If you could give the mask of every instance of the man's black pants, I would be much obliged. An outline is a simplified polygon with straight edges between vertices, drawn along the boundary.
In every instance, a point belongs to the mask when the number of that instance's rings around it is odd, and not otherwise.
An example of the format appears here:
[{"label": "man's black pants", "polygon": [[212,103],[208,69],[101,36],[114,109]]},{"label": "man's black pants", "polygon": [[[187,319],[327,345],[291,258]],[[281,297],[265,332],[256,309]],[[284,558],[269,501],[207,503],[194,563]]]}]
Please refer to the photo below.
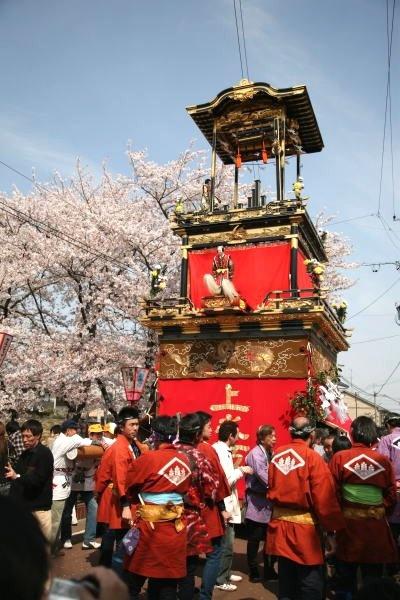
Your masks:
[{"label": "man's black pants", "polygon": [[375,563],[363,563],[361,564],[346,562],[338,560],[336,567],[336,578],[335,589],[336,593],[349,593],[355,595],[357,591],[357,571],[359,567],[361,572],[362,585],[366,585],[372,580],[379,578],[383,576],[383,564]]},{"label": "man's black pants", "polygon": [[[156,579],[148,578],[148,589],[147,596],[148,600],[176,600],[177,596],[178,579]],[[129,590],[131,600],[138,600],[142,588],[146,580],[146,577],[126,571],[124,571],[123,579],[127,585]]]},{"label": "man's black pants", "polygon": [[284,557],[278,557],[278,566],[279,588],[278,596],[279,600],[323,600],[324,594],[324,586],[323,569],[322,565],[304,565],[296,563]]}]

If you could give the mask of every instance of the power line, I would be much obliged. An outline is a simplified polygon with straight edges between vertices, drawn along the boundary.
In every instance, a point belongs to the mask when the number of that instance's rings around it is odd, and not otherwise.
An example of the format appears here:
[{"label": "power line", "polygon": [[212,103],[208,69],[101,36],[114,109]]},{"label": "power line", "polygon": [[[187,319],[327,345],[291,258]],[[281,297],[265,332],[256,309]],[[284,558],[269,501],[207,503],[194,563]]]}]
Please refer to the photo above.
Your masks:
[{"label": "power line", "polygon": [[[1,160],[0,159],[0,164],[1,164],[10,170],[24,178],[32,183],[33,183],[39,187],[44,187],[37,183],[36,183],[34,179],[26,175],[8,164]],[[47,188],[42,188],[45,189]]]},{"label": "power line", "polygon": [[399,361],[389,375],[376,394],[379,395],[384,387],[388,384],[391,378],[400,366],[400,361]]},{"label": "power line", "polygon": [[390,227],[386,221],[381,214],[378,214],[377,217],[381,223],[387,237],[393,246],[398,250],[400,250],[400,246],[398,246],[392,238],[392,235],[396,237],[397,237],[395,233]]},{"label": "power line", "polygon": [[389,94],[388,92],[389,102],[389,121],[390,143],[391,167],[392,191],[393,219],[396,220],[395,207],[395,196],[394,173],[394,165],[393,142],[392,119],[392,110],[391,87],[391,66],[392,46],[394,22],[396,0],[393,0],[392,18],[390,36],[389,35],[389,19],[388,0],[386,0],[386,17],[387,33],[388,55],[388,86]]},{"label": "power line", "polygon": [[347,320],[353,319],[357,316],[362,313],[374,304],[390,291],[400,280],[400,278],[397,278],[389,287],[365,307],[356,313],[350,316]]},{"label": "power line", "polygon": [[[382,398],[386,398],[391,400],[397,403],[398,404],[400,404],[400,401],[386,394],[380,394],[376,392],[372,393],[360,387],[353,383],[353,382],[342,375],[341,374],[341,379],[348,384],[349,384],[352,389],[359,393],[363,394],[367,396],[378,396],[378,395]],[[381,405],[376,404],[379,408],[385,408]]]},{"label": "power line", "polygon": [[0,210],[10,215],[24,223],[27,223],[39,230],[42,233],[48,234],[74,246],[80,250],[83,250],[98,258],[111,263],[119,267],[134,273],[133,269],[127,265],[118,261],[114,258],[102,252],[95,251],[89,246],[80,240],[66,233],[61,231],[53,226],[34,218],[20,210],[10,206],[0,199]]},{"label": "power line", "polygon": [[354,342],[350,345],[353,346],[358,344],[371,343],[369,342],[381,341],[394,338],[400,337],[400,334],[396,334],[398,335],[394,335],[382,337],[368,339],[356,342]]},{"label": "power line", "polygon": [[359,264],[359,266],[364,267],[372,267],[372,272],[378,272],[381,266],[383,266],[390,265],[395,266],[396,270],[400,271],[400,260],[395,261],[378,262],[374,263],[363,263]]},{"label": "power line", "polygon": [[246,67],[247,79],[250,80],[247,56],[247,52],[245,35],[243,18],[242,5],[242,0],[239,0],[240,14],[241,22],[242,36],[244,52],[245,61]]},{"label": "power line", "polygon": [[376,213],[369,213],[360,216],[354,217],[347,219],[338,221],[330,222],[332,223],[327,223],[326,226],[327,227],[339,224],[341,224],[357,220],[363,219],[368,217],[372,217],[376,216]]},{"label": "power line", "polygon": [[[127,265],[118,261],[114,258],[104,253],[93,250],[89,245],[45,222],[39,220],[8,204],[0,199],[0,210],[10,215],[24,223],[28,223],[42,233],[46,233],[55,237],[81,250],[87,251],[94,256],[125,270],[135,273],[133,269]],[[38,183],[32,178],[1,160],[0,161],[1,164],[30,182],[40,189],[51,193],[50,189]],[[94,189],[89,197],[89,199],[94,195],[95,191]]]},{"label": "power line", "polygon": [[236,28],[238,47],[240,61],[241,71],[242,80],[244,78],[243,63],[242,58],[242,54],[240,41],[239,30],[237,14],[236,4],[236,0],[233,0],[234,11],[235,17]]},{"label": "power line", "polygon": [[386,137],[386,129],[389,101],[391,104],[391,58],[393,34],[394,18],[396,0],[393,0],[392,19],[390,35],[389,32],[389,0],[386,0],[386,26],[387,48],[387,77],[386,90],[385,105],[384,120],[381,155],[380,176],[377,213],[378,217],[380,214],[382,195],[383,171]]}]

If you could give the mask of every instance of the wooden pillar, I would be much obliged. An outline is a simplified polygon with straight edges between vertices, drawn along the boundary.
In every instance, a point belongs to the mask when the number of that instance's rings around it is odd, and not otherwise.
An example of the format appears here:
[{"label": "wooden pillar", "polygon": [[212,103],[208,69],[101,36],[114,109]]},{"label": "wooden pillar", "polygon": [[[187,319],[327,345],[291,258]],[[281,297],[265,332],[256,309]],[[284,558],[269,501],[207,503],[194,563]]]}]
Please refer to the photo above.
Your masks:
[{"label": "wooden pillar", "polygon": [[298,225],[293,223],[291,225],[291,241],[290,264],[290,286],[292,291],[291,293],[292,297],[299,297],[298,288],[298,270],[297,266],[298,258]]},{"label": "wooden pillar", "polygon": [[280,158],[280,127],[279,118],[275,118],[275,140],[277,143],[275,158],[276,164],[276,186],[277,200],[279,203],[282,199],[281,192],[281,181]]},{"label": "wooden pillar", "polygon": [[297,154],[296,157],[296,180],[298,180],[301,175],[301,169],[300,154]]},{"label": "wooden pillar", "polygon": [[216,168],[216,151],[217,133],[216,120],[214,120],[213,125],[212,151],[211,164],[211,178],[210,211],[212,212],[214,211],[215,195],[215,190]]},{"label": "wooden pillar", "polygon": [[187,252],[188,236],[186,235],[182,237],[182,250],[181,271],[180,294],[181,299],[187,298],[187,292],[188,270],[188,250]]},{"label": "wooden pillar", "polygon": [[285,117],[283,116],[281,124],[281,151],[279,160],[280,166],[280,184],[281,188],[280,193],[281,200],[284,201],[285,199],[285,164],[286,150],[285,146],[286,140],[285,121]]}]

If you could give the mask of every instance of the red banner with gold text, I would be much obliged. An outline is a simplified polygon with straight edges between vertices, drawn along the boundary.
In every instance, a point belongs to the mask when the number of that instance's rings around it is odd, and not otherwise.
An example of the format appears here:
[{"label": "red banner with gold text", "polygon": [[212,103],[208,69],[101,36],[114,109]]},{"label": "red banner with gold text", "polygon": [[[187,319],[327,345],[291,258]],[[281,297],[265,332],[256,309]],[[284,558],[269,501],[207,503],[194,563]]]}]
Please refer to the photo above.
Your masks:
[{"label": "red banner with gold text", "polygon": [[239,426],[240,438],[236,451],[236,460],[238,464],[243,464],[243,459],[255,442],[256,429],[263,424],[271,424],[276,428],[278,446],[289,441],[288,426],[291,416],[290,400],[296,392],[304,391],[306,387],[306,379],[213,379],[159,380],[159,393],[160,399],[159,414],[175,415],[177,412],[184,413],[202,410],[209,413],[213,416],[212,423],[215,438],[211,441],[216,441],[217,437],[215,433],[220,423],[227,419],[237,422]]}]

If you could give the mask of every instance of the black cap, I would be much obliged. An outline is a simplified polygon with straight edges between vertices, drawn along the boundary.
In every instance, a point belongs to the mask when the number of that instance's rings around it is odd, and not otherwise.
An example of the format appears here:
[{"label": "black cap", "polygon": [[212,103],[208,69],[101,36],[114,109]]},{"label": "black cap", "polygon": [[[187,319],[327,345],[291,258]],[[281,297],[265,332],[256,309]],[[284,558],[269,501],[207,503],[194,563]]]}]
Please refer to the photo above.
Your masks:
[{"label": "black cap", "polygon": [[74,429],[78,430],[79,428],[79,426],[77,422],[72,419],[67,419],[69,420],[65,420],[61,425],[61,429],[64,433],[67,429]]}]

